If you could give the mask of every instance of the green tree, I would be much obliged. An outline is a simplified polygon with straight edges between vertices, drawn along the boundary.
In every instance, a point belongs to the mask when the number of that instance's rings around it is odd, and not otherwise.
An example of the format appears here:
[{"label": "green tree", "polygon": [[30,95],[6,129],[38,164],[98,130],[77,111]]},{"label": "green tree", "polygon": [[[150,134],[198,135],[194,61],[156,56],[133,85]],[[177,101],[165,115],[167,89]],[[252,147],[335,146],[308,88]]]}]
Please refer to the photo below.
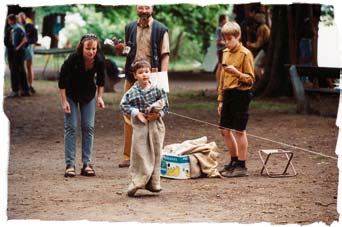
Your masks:
[{"label": "green tree", "polygon": [[[194,59],[201,62],[211,40],[214,38],[214,32],[217,26],[217,19],[219,14],[224,13],[228,15],[231,13],[232,5],[216,5],[202,6],[186,4],[175,4],[171,5],[154,5],[154,17],[164,23],[169,29],[171,44],[171,49],[172,59]],[[52,6],[36,7],[36,15],[41,18],[52,13],[79,13],[86,23],[85,26],[78,26],[74,32],[70,31],[68,37],[73,44],[76,44],[79,35],[74,35],[89,32],[97,34],[101,40],[115,36],[120,37],[122,40],[124,36],[124,26],[129,22],[137,19],[136,10],[134,5],[119,6],[89,5],[84,5]]]},{"label": "green tree", "polygon": [[[184,52],[180,51],[180,48],[187,50],[187,53],[195,48],[200,48],[195,52],[203,56],[210,44],[210,42],[214,36],[214,32],[217,26],[217,21],[218,15],[224,13],[228,15],[232,9],[232,5],[209,5],[204,7],[202,6],[187,4],[175,4],[171,5],[155,5],[155,18],[164,22],[168,27],[171,34],[174,57],[178,58],[182,56]],[[189,41],[188,45],[183,45],[183,41],[187,39]],[[198,60],[203,58],[198,58],[198,56],[194,56]]]},{"label": "green tree", "polygon": [[[119,32],[121,32],[121,28],[120,24],[113,23],[110,19],[104,16],[104,13],[97,11],[96,12],[96,7],[93,5],[78,5],[73,8],[72,12],[75,13],[79,13],[83,19],[86,23],[84,27],[80,28],[81,32],[81,34],[88,33],[93,33],[97,35],[99,37],[100,41],[102,41],[106,38],[110,38],[113,36],[117,36],[123,34]],[[70,39],[74,38],[74,34],[70,34]],[[79,39],[79,37],[75,38]]]}]

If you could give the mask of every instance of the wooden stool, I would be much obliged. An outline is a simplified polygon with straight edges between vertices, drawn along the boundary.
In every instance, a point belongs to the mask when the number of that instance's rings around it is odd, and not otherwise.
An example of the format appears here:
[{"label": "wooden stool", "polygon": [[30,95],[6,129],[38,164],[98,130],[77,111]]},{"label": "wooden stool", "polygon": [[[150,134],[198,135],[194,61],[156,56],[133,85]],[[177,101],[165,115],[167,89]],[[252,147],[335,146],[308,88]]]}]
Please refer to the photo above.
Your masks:
[{"label": "wooden stool", "polygon": [[[290,177],[295,176],[298,174],[297,173],[291,161],[292,161],[293,157],[293,152],[280,149],[267,149],[263,150],[259,150],[258,152],[263,165],[262,169],[261,170],[261,175],[265,175],[264,171],[266,171],[266,174],[270,177],[274,177],[272,178],[279,177]],[[286,157],[287,159],[286,165],[282,173],[272,173],[267,165],[267,164],[269,160],[272,155],[282,155]],[[288,167],[291,166],[293,174],[291,174],[287,173]],[[263,156],[265,156],[266,154],[266,159],[264,160]]]}]

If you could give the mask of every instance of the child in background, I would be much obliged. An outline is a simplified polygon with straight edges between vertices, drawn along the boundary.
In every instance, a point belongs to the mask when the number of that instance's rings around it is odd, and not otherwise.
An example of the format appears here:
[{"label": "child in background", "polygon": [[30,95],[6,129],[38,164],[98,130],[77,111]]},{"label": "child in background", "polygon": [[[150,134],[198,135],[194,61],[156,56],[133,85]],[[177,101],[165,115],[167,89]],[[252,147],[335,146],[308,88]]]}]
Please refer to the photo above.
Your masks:
[{"label": "child in background", "polygon": [[152,192],[159,192],[162,190],[160,184],[160,170],[161,154],[165,133],[165,127],[162,119],[168,108],[168,102],[167,95],[163,89],[159,89],[155,84],[151,84],[150,79],[150,73],[151,67],[149,61],[138,59],[133,62],[132,66],[134,78],[137,80],[132,87],[124,95],[120,103],[120,107],[123,113],[131,116],[131,120],[133,128],[133,133],[129,173],[130,171],[130,183],[129,183],[127,195],[131,197],[140,189],[146,189]]},{"label": "child in background", "polygon": [[220,80],[220,78],[222,65],[222,59],[223,49],[225,49],[225,42],[222,36],[221,29],[224,24],[228,21],[228,17],[226,15],[222,14],[220,16],[219,14],[218,25],[219,25],[216,30],[215,32],[216,42],[217,54],[218,58],[218,62],[216,72],[216,80],[218,84]]},{"label": "child in background", "polygon": [[235,22],[227,22],[222,28],[222,32],[226,45],[226,49],[223,50],[222,68],[218,92],[218,99],[219,103],[218,108],[218,113],[220,117],[220,121],[221,133],[228,148],[231,156],[231,160],[229,164],[225,165],[223,170],[220,171],[221,175],[227,177],[237,177],[248,176],[246,165],[248,141],[247,143],[246,127],[249,115],[248,112],[249,104],[252,97],[251,89],[255,81],[253,61],[253,55],[248,49],[244,47],[240,41],[241,33],[240,26]]}]

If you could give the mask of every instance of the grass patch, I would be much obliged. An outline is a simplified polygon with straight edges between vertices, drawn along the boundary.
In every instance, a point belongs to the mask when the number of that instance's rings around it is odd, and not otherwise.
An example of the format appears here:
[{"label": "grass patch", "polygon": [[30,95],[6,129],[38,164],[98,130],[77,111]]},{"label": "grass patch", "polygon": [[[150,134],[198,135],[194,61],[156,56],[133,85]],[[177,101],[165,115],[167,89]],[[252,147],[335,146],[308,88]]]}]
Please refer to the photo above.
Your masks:
[{"label": "grass patch", "polygon": [[178,103],[172,104],[170,102],[170,106],[172,107],[186,109],[184,110],[198,109],[215,110],[217,107],[217,102],[208,102],[200,101],[196,101],[194,102]]},{"label": "grass patch", "polygon": [[180,92],[174,93],[169,95],[168,100],[169,98],[170,107],[180,108],[189,110],[192,109],[202,109],[213,110],[217,108],[217,103],[216,99],[205,93],[205,91],[183,91],[185,92]]},{"label": "grass patch", "polygon": [[282,102],[259,100],[252,100],[252,101],[250,105],[250,109],[253,110],[263,111],[272,112],[284,112],[286,113],[291,112],[296,112],[296,105],[293,103]]},{"label": "grass patch", "polygon": [[[52,92],[50,92],[56,90],[58,93],[59,95],[58,85],[58,81],[40,80],[34,80],[33,82],[33,86],[38,93],[43,94],[48,96],[52,96],[56,94],[57,93]],[[11,84],[9,79],[4,79],[4,91],[5,93],[10,92],[11,88]]]},{"label": "grass patch", "polygon": [[169,68],[170,71],[186,71],[199,70],[201,68],[201,64],[199,62],[187,60],[188,59],[183,59],[185,60],[170,61]]},{"label": "grass patch", "polygon": [[[47,70],[52,69],[59,69],[63,63],[67,58],[69,54],[53,55],[43,55],[35,54],[33,60],[33,67],[44,68],[47,63],[46,68]],[[198,70],[201,68],[201,64],[199,62],[185,59],[186,60],[172,60],[171,58],[169,65],[169,71],[189,71]],[[118,67],[124,69],[126,60],[126,58],[121,56],[105,55],[108,59],[114,60]]]},{"label": "grass patch", "polygon": [[104,93],[103,98],[104,101],[107,108],[111,108],[115,110],[119,110],[120,109],[119,106],[122,96],[122,94],[120,93]]}]

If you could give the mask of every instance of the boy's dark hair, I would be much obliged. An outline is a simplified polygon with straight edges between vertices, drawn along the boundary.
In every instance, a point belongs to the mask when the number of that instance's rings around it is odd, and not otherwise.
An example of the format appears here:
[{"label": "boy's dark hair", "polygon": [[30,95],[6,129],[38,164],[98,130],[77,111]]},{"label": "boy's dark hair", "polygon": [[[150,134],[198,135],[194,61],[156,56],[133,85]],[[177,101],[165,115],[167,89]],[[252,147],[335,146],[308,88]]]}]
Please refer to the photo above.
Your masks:
[{"label": "boy's dark hair", "polygon": [[227,16],[225,14],[221,14],[220,16],[219,14],[218,22],[219,24],[223,21],[227,19]]},{"label": "boy's dark hair", "polygon": [[132,63],[131,68],[131,69],[133,73],[137,71],[138,69],[143,68],[145,67],[150,69],[151,67],[151,65],[147,60],[143,59],[137,59]]}]

